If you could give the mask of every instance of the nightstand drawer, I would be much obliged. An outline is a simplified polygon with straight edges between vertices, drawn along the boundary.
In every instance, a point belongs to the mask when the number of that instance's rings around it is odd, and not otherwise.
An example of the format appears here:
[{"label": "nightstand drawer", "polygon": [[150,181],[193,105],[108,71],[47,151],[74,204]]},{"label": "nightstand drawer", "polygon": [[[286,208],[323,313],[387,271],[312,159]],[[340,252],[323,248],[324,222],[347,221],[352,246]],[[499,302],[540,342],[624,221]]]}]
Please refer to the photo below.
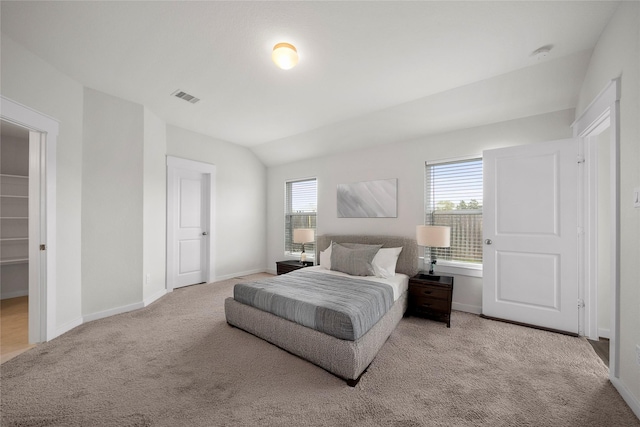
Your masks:
[{"label": "nightstand drawer", "polygon": [[409,287],[409,294],[418,298],[423,297],[427,297],[435,299],[448,300],[451,294],[451,290],[447,289],[443,289],[438,287],[434,287],[422,285],[413,285]]},{"label": "nightstand drawer", "polygon": [[286,261],[280,261],[276,262],[276,270],[278,275],[284,274],[303,268],[308,267],[313,265],[313,262],[309,261],[302,262],[294,260],[288,260]]},{"label": "nightstand drawer", "polygon": [[283,274],[285,274],[289,272],[294,271],[300,268],[302,268],[302,266],[298,267],[297,266],[285,265],[280,264],[278,265],[277,266],[277,273],[278,275]]},{"label": "nightstand drawer", "polygon": [[413,297],[411,303],[411,309],[415,311],[423,311],[427,310],[437,312],[441,312],[448,313],[450,310],[450,302],[446,299],[436,299],[429,297]]}]

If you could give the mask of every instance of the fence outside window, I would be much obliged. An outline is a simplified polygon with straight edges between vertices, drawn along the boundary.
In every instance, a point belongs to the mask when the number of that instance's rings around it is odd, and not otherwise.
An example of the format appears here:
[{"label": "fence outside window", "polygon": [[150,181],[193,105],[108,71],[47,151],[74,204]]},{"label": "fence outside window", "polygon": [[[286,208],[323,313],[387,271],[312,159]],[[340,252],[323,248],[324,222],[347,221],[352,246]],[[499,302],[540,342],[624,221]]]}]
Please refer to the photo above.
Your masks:
[{"label": "fence outside window", "polygon": [[483,218],[481,210],[458,211],[454,210],[448,211],[440,210],[442,211],[434,211],[432,215],[428,215],[425,219],[425,224],[430,225],[445,225],[451,227],[451,248],[433,248],[433,253],[437,259],[441,260],[462,262],[467,263],[482,264],[482,258]]}]

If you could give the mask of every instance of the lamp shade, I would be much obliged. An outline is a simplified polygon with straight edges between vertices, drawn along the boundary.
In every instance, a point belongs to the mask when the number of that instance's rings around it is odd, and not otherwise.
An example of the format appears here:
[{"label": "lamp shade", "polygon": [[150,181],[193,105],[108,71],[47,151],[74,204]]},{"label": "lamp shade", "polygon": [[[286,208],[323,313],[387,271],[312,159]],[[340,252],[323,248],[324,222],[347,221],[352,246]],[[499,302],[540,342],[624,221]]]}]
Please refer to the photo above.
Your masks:
[{"label": "lamp shade", "polygon": [[450,227],[446,226],[433,226],[419,225],[416,229],[416,238],[418,246],[437,247],[450,247]]},{"label": "lamp shade", "polygon": [[286,70],[293,68],[298,62],[299,57],[296,48],[292,44],[286,43],[279,43],[274,46],[272,54],[272,59],[275,64],[281,69]]},{"label": "lamp shade", "polygon": [[314,229],[303,228],[293,229],[293,243],[306,243],[313,242],[315,239],[314,233]]}]

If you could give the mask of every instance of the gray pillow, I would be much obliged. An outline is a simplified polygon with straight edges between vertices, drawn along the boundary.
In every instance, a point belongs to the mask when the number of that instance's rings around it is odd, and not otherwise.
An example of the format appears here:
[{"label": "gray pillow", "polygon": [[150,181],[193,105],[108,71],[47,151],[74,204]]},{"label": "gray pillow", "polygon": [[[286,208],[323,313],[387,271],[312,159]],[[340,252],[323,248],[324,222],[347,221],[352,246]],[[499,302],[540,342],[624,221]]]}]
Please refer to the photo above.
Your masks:
[{"label": "gray pillow", "polygon": [[383,245],[369,245],[369,247],[352,249],[340,244],[332,243],[331,262],[331,270],[338,271],[355,276],[371,276],[376,275],[372,266],[372,261],[378,251]]},{"label": "gray pillow", "polygon": [[337,243],[347,248],[352,249],[357,249],[374,248],[374,247],[379,249],[382,245],[369,244],[355,243]]}]

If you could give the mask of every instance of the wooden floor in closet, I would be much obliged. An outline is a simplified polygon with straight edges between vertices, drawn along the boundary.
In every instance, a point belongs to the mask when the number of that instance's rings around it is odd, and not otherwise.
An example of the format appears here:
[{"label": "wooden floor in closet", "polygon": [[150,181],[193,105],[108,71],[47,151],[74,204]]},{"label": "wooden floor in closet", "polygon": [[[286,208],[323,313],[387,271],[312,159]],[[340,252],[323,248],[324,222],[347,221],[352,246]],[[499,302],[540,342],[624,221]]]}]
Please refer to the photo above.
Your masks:
[{"label": "wooden floor in closet", "polygon": [[1,300],[0,305],[0,363],[3,363],[31,348],[35,346],[28,343],[28,296],[13,298]]}]

